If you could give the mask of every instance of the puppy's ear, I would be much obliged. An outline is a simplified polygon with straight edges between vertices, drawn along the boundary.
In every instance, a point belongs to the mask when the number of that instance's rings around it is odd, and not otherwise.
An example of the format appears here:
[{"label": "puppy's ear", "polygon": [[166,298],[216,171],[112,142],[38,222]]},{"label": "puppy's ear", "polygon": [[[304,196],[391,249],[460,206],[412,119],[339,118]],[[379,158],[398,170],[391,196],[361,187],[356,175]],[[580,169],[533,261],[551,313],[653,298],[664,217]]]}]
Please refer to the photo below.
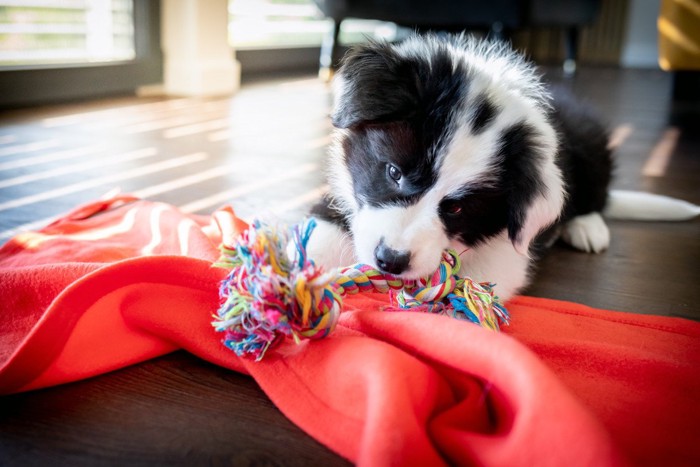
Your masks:
[{"label": "puppy's ear", "polygon": [[557,146],[554,130],[547,124],[536,128],[525,123],[511,127],[501,138],[502,183],[507,192],[508,208],[508,234],[517,252],[527,257],[531,242],[538,234],[557,220],[561,213],[566,196],[562,174],[555,162]]},{"label": "puppy's ear", "polygon": [[342,65],[334,81],[335,102],[332,117],[332,124],[339,128],[348,128],[365,123],[380,123],[408,119],[414,113],[417,104],[416,77],[409,60],[399,56],[388,43],[373,42],[350,50],[345,57]]}]

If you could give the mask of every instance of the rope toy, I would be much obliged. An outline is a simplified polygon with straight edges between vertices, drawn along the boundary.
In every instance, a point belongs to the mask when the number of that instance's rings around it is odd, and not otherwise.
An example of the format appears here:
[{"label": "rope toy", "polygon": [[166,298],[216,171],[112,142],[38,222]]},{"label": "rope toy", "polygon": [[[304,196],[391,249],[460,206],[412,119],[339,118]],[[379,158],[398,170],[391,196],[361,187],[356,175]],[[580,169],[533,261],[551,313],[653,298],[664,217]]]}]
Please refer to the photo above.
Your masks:
[{"label": "rope toy", "polygon": [[[333,331],[342,308],[342,296],[370,291],[375,292],[390,293],[394,305],[383,308],[389,312],[407,309],[451,315],[456,318],[468,320],[495,331],[499,329],[499,323],[508,323],[509,315],[494,294],[493,284],[475,282],[457,275],[461,265],[459,255],[453,250],[446,250],[438,268],[432,275],[418,280],[406,280],[382,273],[365,264],[358,264],[332,271],[325,271],[307,257],[306,247],[316,223],[312,218],[304,223],[285,229],[277,229],[256,220],[232,245],[221,245],[222,257],[213,265],[231,270],[220,286],[221,305],[212,324],[217,331],[225,332],[224,344],[240,356],[251,356],[260,361],[267,350],[281,342],[285,336],[291,336],[297,344],[306,339],[321,339]],[[291,242],[294,248],[293,258],[287,253]]]}]

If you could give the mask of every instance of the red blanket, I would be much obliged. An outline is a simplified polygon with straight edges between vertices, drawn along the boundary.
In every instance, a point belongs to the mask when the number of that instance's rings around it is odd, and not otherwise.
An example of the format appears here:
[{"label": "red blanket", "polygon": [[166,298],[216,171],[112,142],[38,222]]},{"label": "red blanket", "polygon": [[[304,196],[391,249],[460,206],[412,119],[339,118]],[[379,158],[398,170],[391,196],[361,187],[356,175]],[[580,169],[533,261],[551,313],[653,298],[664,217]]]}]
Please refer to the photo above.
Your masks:
[{"label": "red blanket", "polygon": [[524,297],[508,302],[513,323],[500,334],[446,317],[415,312],[379,312],[386,297],[373,294],[348,298],[339,326],[329,338],[301,344],[286,343],[258,362],[240,359],[223,346],[209,322],[218,305],[218,282],[225,272],[212,266],[223,230],[226,235],[240,226],[231,210],[223,209],[210,218],[185,215],[172,206],[121,197],[84,206],[39,232],[19,235],[0,249],[0,299],[3,307],[0,328],[0,394],[26,391],[94,376],[182,348],[218,365],[250,374],[285,415],[316,439],[344,457],[362,464],[613,465],[628,463],[654,465],[700,465],[700,324],[686,320],[598,310],[571,303]]}]

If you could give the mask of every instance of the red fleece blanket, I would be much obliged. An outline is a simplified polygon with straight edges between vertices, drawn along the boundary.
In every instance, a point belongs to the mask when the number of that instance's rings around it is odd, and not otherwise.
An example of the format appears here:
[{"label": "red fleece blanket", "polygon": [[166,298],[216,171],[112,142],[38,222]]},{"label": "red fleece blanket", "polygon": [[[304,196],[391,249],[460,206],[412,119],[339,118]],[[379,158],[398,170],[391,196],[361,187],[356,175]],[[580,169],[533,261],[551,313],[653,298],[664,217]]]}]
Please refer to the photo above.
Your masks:
[{"label": "red fleece blanket", "polygon": [[585,465],[700,465],[700,324],[686,320],[599,310],[564,302],[518,296],[508,303],[513,323],[499,334],[447,317],[415,312],[379,312],[387,297],[372,294],[349,298],[337,330],[328,338],[298,345],[287,343],[269,353],[261,363],[239,358],[225,347],[209,322],[218,305],[218,283],[226,271],[211,267],[221,236],[241,227],[230,209],[220,210],[210,218],[185,215],[172,206],[122,196],[81,207],[39,232],[19,235],[0,249],[0,298],[2,305],[0,353],[0,394],[26,391],[94,376],[182,348],[210,362],[251,375],[285,415],[312,436],[342,456],[361,464],[384,465],[388,464]]}]

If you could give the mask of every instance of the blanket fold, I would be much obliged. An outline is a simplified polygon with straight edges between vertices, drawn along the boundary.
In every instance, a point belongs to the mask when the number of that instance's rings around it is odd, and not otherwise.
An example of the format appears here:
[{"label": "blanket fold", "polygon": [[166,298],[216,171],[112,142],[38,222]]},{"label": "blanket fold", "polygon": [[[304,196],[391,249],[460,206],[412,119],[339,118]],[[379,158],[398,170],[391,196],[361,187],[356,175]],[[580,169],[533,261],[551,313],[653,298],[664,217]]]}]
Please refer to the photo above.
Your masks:
[{"label": "blanket fold", "polygon": [[380,312],[387,298],[376,293],[347,298],[337,330],[328,338],[296,345],[287,341],[258,362],[239,358],[224,346],[210,323],[218,305],[218,284],[227,271],[212,267],[221,239],[235,234],[243,225],[228,207],[209,217],[187,215],[166,204],[145,201],[124,195],[82,206],[40,231],[18,235],[0,249],[0,394],[32,390],[96,376],[182,348],[212,363],[251,375],[282,412],[306,432],[342,456],[361,464],[431,465],[462,464],[509,465],[676,465],[700,463],[699,403],[700,324],[686,320],[598,310],[571,303],[520,296],[507,303],[513,323],[500,334],[447,317],[415,312]]}]

